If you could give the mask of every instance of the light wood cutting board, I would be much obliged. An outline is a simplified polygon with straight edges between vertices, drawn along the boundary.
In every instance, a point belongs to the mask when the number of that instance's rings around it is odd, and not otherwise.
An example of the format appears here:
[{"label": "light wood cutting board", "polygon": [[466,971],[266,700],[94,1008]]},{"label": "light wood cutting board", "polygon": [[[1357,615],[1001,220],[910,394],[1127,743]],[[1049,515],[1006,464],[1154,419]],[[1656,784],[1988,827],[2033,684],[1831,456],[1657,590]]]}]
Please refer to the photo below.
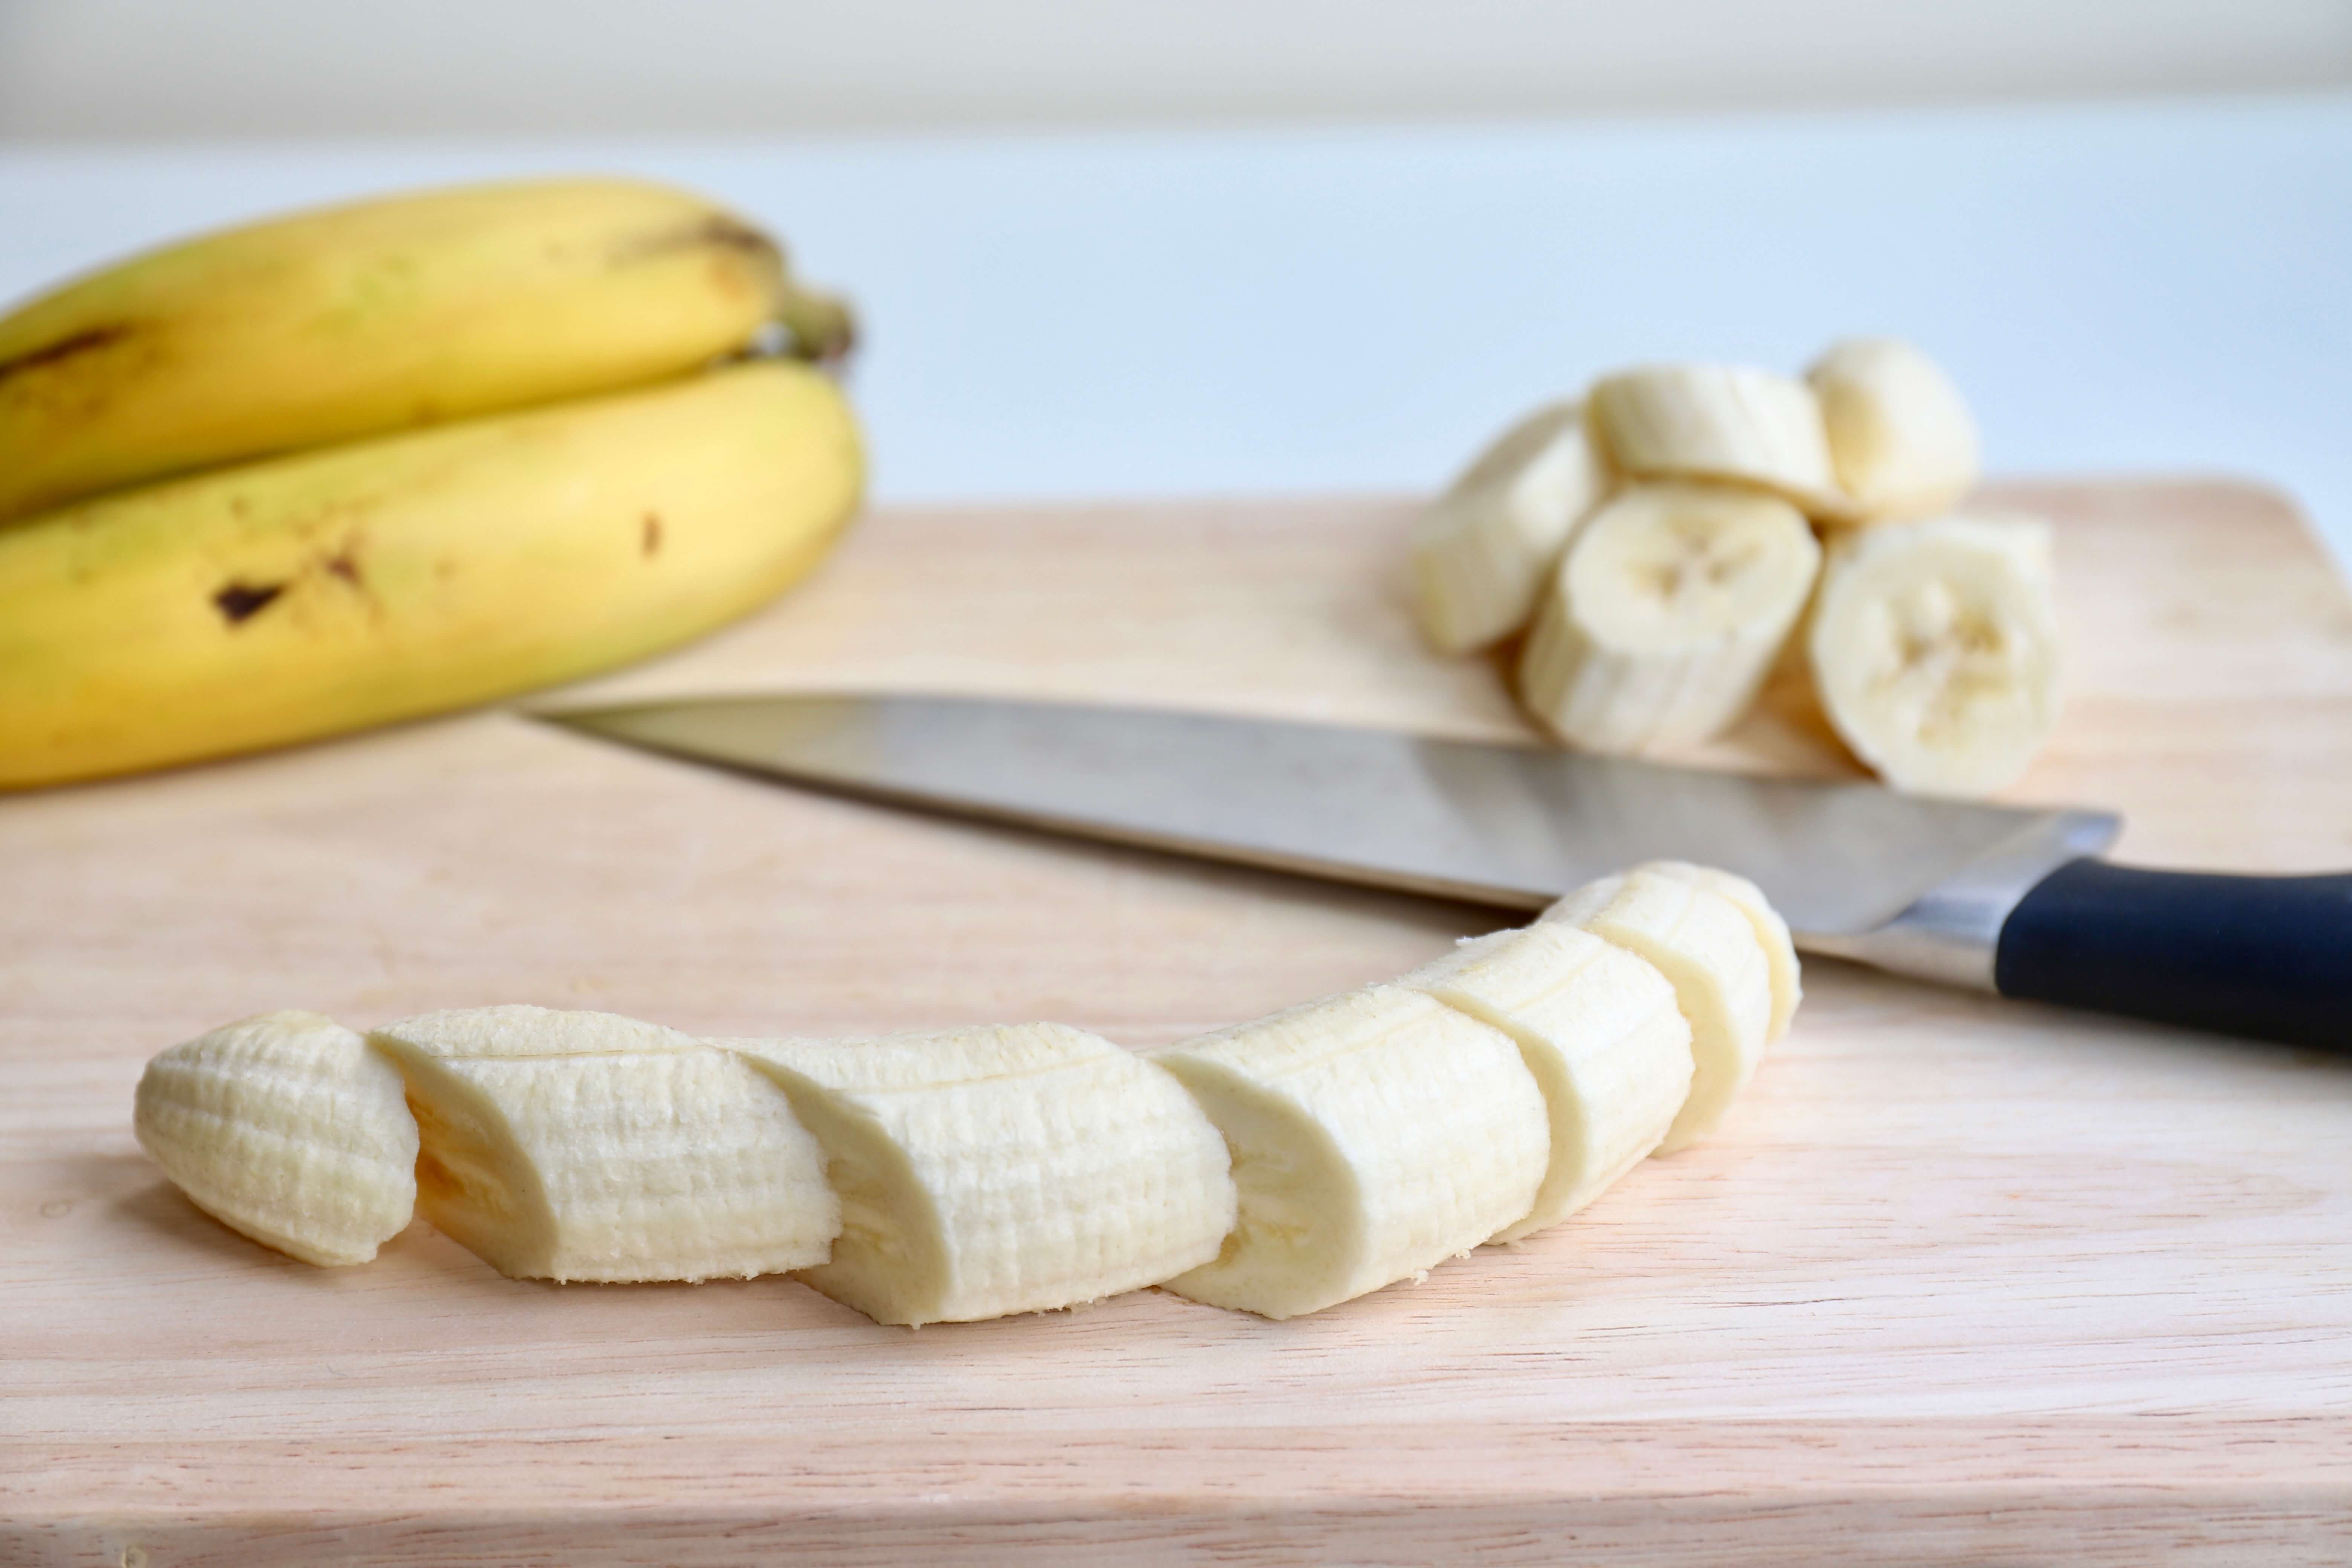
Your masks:
[{"label": "light wood cutting board", "polygon": [[[1717,1140],[1642,1169],[1577,1222],[1315,1317],[1276,1325],[1143,1291],[1083,1311],[911,1331],[878,1328],[790,1280],[566,1289],[505,1281],[420,1222],[367,1268],[318,1271],[248,1244],[192,1210],[135,1149],[130,1091],[148,1054],[222,1021],[275,1006],[315,1007],[362,1026],[416,1010],[515,1000],[613,1009],[710,1034],[815,1033],[1049,1016],[1143,1045],[1398,973],[1497,919],[1475,910],[914,816],[654,759],[493,710],[168,775],[0,800],[0,1563],[165,1565],[1220,1561],[1722,1563],[2340,1563],[2352,1559],[2352,1059],[2130,1026],[1809,963],[1805,1011]],[[1409,505],[1332,501],[875,516],[818,579],[759,621],[583,693],[889,687],[1097,698],[1494,735],[1522,732],[1491,667],[1426,658],[1405,626],[1397,563]],[[2352,867],[2352,605],[2284,503],[2226,483],[2011,488],[2060,519],[2071,704],[2059,739],[2015,796],[2122,808],[2126,859],[2278,871]],[[1717,760],[1820,772],[1843,765],[1814,735],[1768,712],[1712,750]]]}]

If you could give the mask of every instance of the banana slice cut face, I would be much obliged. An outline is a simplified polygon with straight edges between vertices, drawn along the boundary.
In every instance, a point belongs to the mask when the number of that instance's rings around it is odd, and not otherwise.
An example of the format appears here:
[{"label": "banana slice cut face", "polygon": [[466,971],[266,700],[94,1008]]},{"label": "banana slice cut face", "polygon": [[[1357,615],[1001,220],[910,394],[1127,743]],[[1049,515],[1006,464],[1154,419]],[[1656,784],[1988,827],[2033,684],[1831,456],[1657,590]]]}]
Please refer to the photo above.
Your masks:
[{"label": "banana slice cut face", "polygon": [[1673,985],[1649,963],[1582,929],[1559,921],[1473,940],[1396,982],[1505,1032],[1516,1042],[1549,1110],[1549,1165],[1529,1212],[1491,1238],[1508,1243],[1559,1222],[1584,1207],[1657,1148],[1687,1098],[1694,1071],[1690,1026],[1680,1012]]},{"label": "banana slice cut face", "polygon": [[1708,738],[1743,715],[1806,603],[1822,555],[1803,514],[1783,500],[1758,493],[1685,482],[1632,486],[1605,504],[1580,528],[1549,588],[1521,659],[1520,695],[1530,711],[1564,741],[1581,749],[1622,754]]},{"label": "banana slice cut face", "polygon": [[1778,1043],[1788,1032],[1802,996],[1801,963],[1789,926],[1755,882],[1723,869],[1678,861],[1654,861],[1635,868],[1679,879],[1717,894],[1729,900],[1746,916],[1766,955],[1772,1004],[1766,1044]]},{"label": "banana slice cut face", "polygon": [[315,1013],[282,1010],[243,1020],[165,1051],[150,1061],[135,1093],[134,1129],[140,1143],[196,1206],[245,1236],[316,1266],[364,1263],[410,1223],[416,1203],[417,1127],[404,1099],[400,1075],[356,1034]]},{"label": "banana slice cut face", "polygon": [[1068,1307],[1160,1281],[1213,1258],[1236,1215],[1224,1140],[1183,1088],[1159,1068],[1099,1037],[1055,1024],[1038,1024],[843,1040],[736,1041],[728,1043],[782,1087],[824,1147],[826,1173],[842,1198],[844,1226],[828,1261],[800,1275],[809,1285],[884,1323],[916,1325]]},{"label": "banana slice cut face", "polygon": [[1620,471],[1635,478],[1705,479],[1757,487],[1782,495],[1814,514],[1844,515],[1851,508],[1838,488],[1822,409],[1807,384],[1755,367],[1715,364],[1639,365],[1598,379],[1588,393],[1588,416],[1604,449]]},{"label": "banana slice cut face", "polygon": [[1607,464],[1586,427],[1580,404],[1570,401],[1543,407],[1498,437],[1433,505],[1413,533],[1412,551],[1415,611],[1424,637],[1434,650],[1450,656],[1484,648],[1519,629],[1529,619],[1543,583],[1578,524],[1607,493],[1612,480]]},{"label": "banana slice cut face", "polygon": [[1819,402],[1838,486],[1860,513],[1874,520],[1933,517],[1948,510],[1976,484],[1979,470],[1979,440],[1977,424],[1964,398],[1947,374],[1920,350],[1897,339],[1859,338],[1835,342],[1806,373]]},{"label": "banana slice cut face", "polygon": [[2022,773],[2056,723],[2060,706],[2058,635],[2052,591],[2050,530],[2037,519],[1985,516],[1876,525],[1842,536],[1833,543],[1805,637],[1817,693],[1832,726],[1856,754],[1895,787],[1921,794],[1978,797],[2011,783]]},{"label": "banana slice cut face", "polygon": [[1664,1154],[1688,1146],[1714,1128],[1754,1071],[1769,1036],[1774,999],[1767,955],[1749,918],[1727,897],[1655,869],[1638,869],[1589,884],[1546,910],[1538,924],[1562,922],[1589,931],[1653,964],[1673,986],[1680,1010],[1690,1026],[1695,1070],[1689,1093],[1656,1151]]},{"label": "banana slice cut face", "polygon": [[1542,1093],[1510,1037],[1414,989],[1377,984],[1151,1051],[1149,1058],[1177,1076],[1224,1136],[1240,1201],[1237,1223],[1213,1260],[1167,1281],[1165,1289],[1192,1300],[1280,1319],[1317,1310],[1424,1271],[1480,1245],[1528,1215],[1549,1167],[1549,1116]]},{"label": "banana slice cut face", "polygon": [[370,1042],[399,1065],[423,1141],[417,1169],[420,1208],[434,1225],[509,1277],[613,1282],[742,1278],[805,1268],[824,1260],[841,1220],[818,1146],[771,1079],[734,1054],[671,1030],[610,1014],[499,1006],[421,1015],[372,1032]]}]

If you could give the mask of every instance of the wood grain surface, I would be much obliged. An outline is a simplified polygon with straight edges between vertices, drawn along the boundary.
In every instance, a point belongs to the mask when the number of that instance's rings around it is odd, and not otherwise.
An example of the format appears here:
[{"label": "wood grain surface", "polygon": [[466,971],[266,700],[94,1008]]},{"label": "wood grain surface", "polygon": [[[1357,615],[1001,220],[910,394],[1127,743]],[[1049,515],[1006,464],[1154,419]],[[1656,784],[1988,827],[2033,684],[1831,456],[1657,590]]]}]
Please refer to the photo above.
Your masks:
[{"label": "wood grain surface", "polygon": [[[494,710],[238,762],[0,802],[0,1563],[165,1565],[1015,1562],[1833,1563],[2340,1563],[2352,1560],[2352,1061],[1937,991],[1821,960],[1796,1027],[1717,1140],[1640,1170],[1578,1221],[1317,1316],[1277,1325],[1142,1291],[1081,1311],[910,1331],[878,1328],[791,1280],[570,1289],[506,1281],[420,1222],[365,1268],[320,1271],[248,1244],[191,1209],[139,1152],[128,1129],[131,1086],[149,1054],[223,1021],[274,1006],[315,1007],[362,1026],[417,1010],[516,1000],[613,1009],[710,1034],[815,1033],[1047,1016],[1145,1045],[1397,973],[1497,920],[1475,910],[900,814],[655,759]],[[757,621],[580,695],[853,687],[1069,695],[1491,735],[1521,733],[1492,667],[1420,654],[1402,614],[1402,503],[1328,501],[877,515],[810,585]],[[2057,742],[2014,795],[2121,807],[2124,859],[2258,870],[2352,867],[2352,605],[2284,503],[2229,483],[2011,486],[2059,520],[2070,707]],[[1845,766],[1794,710],[1775,710],[1706,751],[1714,762],[1819,772]]]}]

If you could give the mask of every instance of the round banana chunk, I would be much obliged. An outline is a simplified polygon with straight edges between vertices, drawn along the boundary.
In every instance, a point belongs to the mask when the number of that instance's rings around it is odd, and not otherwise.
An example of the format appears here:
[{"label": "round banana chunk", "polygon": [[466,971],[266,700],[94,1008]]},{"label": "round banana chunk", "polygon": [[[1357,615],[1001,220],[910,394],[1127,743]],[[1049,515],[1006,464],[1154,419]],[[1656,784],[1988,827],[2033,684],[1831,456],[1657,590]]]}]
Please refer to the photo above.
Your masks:
[{"label": "round banana chunk", "polygon": [[509,1277],[613,1282],[742,1278],[801,1268],[824,1260],[842,1219],[816,1142],[795,1118],[785,1095],[741,1058],[675,1031],[614,1015],[509,1005],[420,1015],[373,1031],[369,1039],[400,1066],[424,1142],[417,1170],[421,1210],[436,1226]]},{"label": "round banana chunk", "polygon": [[1511,1037],[1415,990],[1383,984],[1338,995],[1150,1052],[1189,1089],[1224,1136],[1239,1195],[1238,1221],[1213,1260],[1165,1282],[1166,1289],[1192,1300],[1280,1320],[1318,1310],[1424,1272],[1447,1258],[1465,1254],[1530,1213],[1550,1163],[1545,1099]]},{"label": "round banana chunk", "polygon": [[1414,531],[1412,546],[1415,611],[1427,643],[1441,654],[1458,655],[1485,647],[1521,628],[1532,614],[1543,583],[1577,525],[1608,492],[1612,477],[1574,401],[1541,407],[1496,440],[1433,505]]},{"label": "round banana chunk", "polygon": [[1675,876],[1638,868],[1589,884],[1546,910],[1538,924],[1559,922],[1584,929],[1650,963],[1673,984],[1679,1008],[1690,1025],[1695,1068],[1691,1089],[1656,1152],[1668,1154],[1688,1146],[1715,1127],[1751,1077],[1769,1036],[1773,1000],[1767,954],[1748,917],[1727,898]]},{"label": "round banana chunk", "polygon": [[331,1266],[365,1262],[410,1223],[415,1205],[418,1133],[395,1068],[369,1050],[361,1036],[315,1013],[279,1010],[229,1025],[158,1055],[149,1064],[135,1092],[134,1130],[141,1144],[196,1206],[241,1234],[310,1264]]},{"label": "round banana chunk", "polygon": [[1694,1070],[1690,1027],[1678,1007],[1673,985],[1648,962],[1577,926],[1553,921],[1473,940],[1397,981],[1506,1033],[1516,1042],[1543,1096],[1549,1118],[1549,1163],[1530,1211],[1491,1239],[1510,1242],[1566,1219],[1596,1198],[1659,1145],[1687,1097]]},{"label": "round banana chunk", "polygon": [[1682,879],[1726,897],[1748,919],[1768,960],[1773,1007],[1766,1043],[1776,1043],[1785,1037],[1802,996],[1801,963],[1789,926],[1755,882],[1722,869],[1679,861],[1653,861],[1635,868]]},{"label": "round banana chunk", "polygon": [[1605,504],[1581,527],[1548,590],[1519,665],[1520,695],[1530,712],[1570,745],[1601,752],[1629,753],[1711,737],[1743,716],[1804,605],[1822,554],[1802,514],[1773,497],[1714,486],[1661,482],[1632,486]]},{"label": "round banana chunk", "polygon": [[1813,513],[1843,516],[1851,505],[1839,490],[1821,405],[1807,384],[1759,368],[1712,364],[1668,364],[1633,367],[1596,380],[1588,394],[1588,417],[1611,460],[1623,473],[1635,478],[1707,479],[1757,487],[1779,493]]},{"label": "round banana chunk", "polygon": [[1980,469],[1978,426],[1963,396],[1939,366],[1915,346],[1895,339],[1856,338],[1834,342],[1808,371],[1806,378],[1819,400],[1838,486],[1866,519],[1929,517],[1946,511],[1975,485]]},{"label": "round banana chunk", "polygon": [[1878,525],[1835,540],[1804,640],[1816,689],[1831,723],[1857,756],[1898,789],[1930,795],[1980,797],[2016,780],[2056,724],[2060,708],[2058,634],[2052,590],[2049,525],[2033,518],[1977,516]]},{"label": "round banana chunk", "polygon": [[845,1212],[831,1260],[801,1275],[814,1289],[884,1323],[916,1325],[1069,1307],[1158,1282],[1214,1258],[1236,1215],[1224,1142],[1183,1089],[1160,1068],[1099,1037],[1056,1024],[1031,1024],[850,1039],[727,1042],[782,1088],[820,1141]]}]

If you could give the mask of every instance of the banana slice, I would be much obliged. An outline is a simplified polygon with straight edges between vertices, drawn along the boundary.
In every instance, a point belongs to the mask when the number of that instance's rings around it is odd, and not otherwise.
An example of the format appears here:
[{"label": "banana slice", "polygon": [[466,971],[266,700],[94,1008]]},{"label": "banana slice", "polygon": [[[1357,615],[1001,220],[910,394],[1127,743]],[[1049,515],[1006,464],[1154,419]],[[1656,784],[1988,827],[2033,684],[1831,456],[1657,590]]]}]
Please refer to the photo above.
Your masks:
[{"label": "banana slice", "polygon": [[740,1041],[729,1043],[782,1086],[824,1148],[828,1176],[843,1198],[844,1227],[829,1262],[802,1274],[807,1284],[882,1322],[915,1325],[1067,1307],[1155,1283],[1213,1258],[1236,1214],[1224,1142],[1182,1088],[1155,1066],[1098,1037],[1052,1023],[834,1041]]},{"label": "banana slice", "polygon": [[1529,1214],[1549,1167],[1548,1116],[1542,1094],[1509,1037],[1417,991],[1384,984],[1342,994],[1150,1052],[1188,1089],[1225,1137],[1239,1193],[1239,1220],[1213,1260],[1165,1282],[1167,1290],[1201,1301],[1282,1320],[1349,1300],[1467,1252]]},{"label": "banana slice", "polygon": [[1945,511],[1968,492],[1979,478],[1979,443],[1976,422],[1964,398],[1944,372],[1919,349],[1895,339],[1857,338],[1834,342],[1808,371],[1806,378],[1819,400],[1838,488],[1869,518],[1927,518]]},{"label": "banana slice", "polygon": [[1615,468],[1634,478],[1707,479],[1759,487],[1779,493],[1812,513],[1838,517],[1851,511],[1851,502],[1839,492],[1822,406],[1807,384],[1746,365],[1686,364],[1639,366],[1596,380],[1589,393],[1588,417]]},{"label": "banana slice", "polygon": [[1521,628],[1532,613],[1545,578],[1577,525],[1606,494],[1612,479],[1575,402],[1543,407],[1504,434],[1458,479],[1417,527],[1411,545],[1416,613],[1427,643],[1441,654],[1459,655],[1486,647]]},{"label": "banana slice", "polygon": [[1969,517],[1878,525],[1839,537],[1833,546],[1805,639],[1816,689],[1832,725],[1858,756],[1895,787],[1922,794],[1977,797],[2014,782],[2045,742],[2059,713],[2059,661],[2047,523],[2028,518]]},{"label": "banana slice", "polygon": [[1491,1239],[1510,1242],[1565,1219],[1592,1201],[1658,1146],[1688,1096],[1693,1072],[1690,1026],[1678,1008],[1674,987],[1654,965],[1584,930],[1554,921],[1476,939],[1397,981],[1509,1035],[1541,1091],[1549,1119],[1549,1163],[1530,1211]]},{"label": "banana slice", "polygon": [[613,1015],[513,1005],[420,1015],[372,1032],[370,1042],[394,1058],[405,1079],[425,1147],[416,1169],[422,1209],[435,1226],[509,1277],[612,1282],[744,1278],[822,1263],[840,1226],[841,1206],[826,1184],[818,1143],[796,1121],[784,1094],[741,1058],[675,1031]]},{"label": "banana slice", "polygon": [[1598,752],[1625,753],[1709,737],[1736,721],[1748,707],[1811,588],[1822,553],[1802,514],[1778,498],[1685,482],[1636,485],[1619,493],[1583,524],[1548,591],[1519,666],[1521,699],[1535,716],[1570,744]]},{"label": "banana slice", "polygon": [[141,1144],[197,1207],[245,1236],[316,1266],[363,1263],[409,1224],[415,1205],[418,1133],[396,1069],[370,1051],[360,1035],[314,1013],[280,1010],[231,1024],[163,1052],[150,1062],[135,1092],[134,1130]]},{"label": "banana slice", "polygon": [[1637,868],[1683,880],[1724,896],[1747,917],[1767,957],[1772,1005],[1766,1044],[1776,1043],[1785,1037],[1802,996],[1801,963],[1789,926],[1756,883],[1722,869],[1677,861],[1653,861]]},{"label": "banana slice", "polygon": [[1767,954],[1748,917],[1729,899],[1675,876],[1645,868],[1592,882],[1547,909],[1538,924],[1560,922],[1586,930],[1650,963],[1672,983],[1679,1008],[1690,1025],[1695,1069],[1690,1090],[1657,1152],[1664,1154],[1688,1146],[1717,1124],[1731,1102],[1751,1077],[1769,1037],[1774,1003]]}]

